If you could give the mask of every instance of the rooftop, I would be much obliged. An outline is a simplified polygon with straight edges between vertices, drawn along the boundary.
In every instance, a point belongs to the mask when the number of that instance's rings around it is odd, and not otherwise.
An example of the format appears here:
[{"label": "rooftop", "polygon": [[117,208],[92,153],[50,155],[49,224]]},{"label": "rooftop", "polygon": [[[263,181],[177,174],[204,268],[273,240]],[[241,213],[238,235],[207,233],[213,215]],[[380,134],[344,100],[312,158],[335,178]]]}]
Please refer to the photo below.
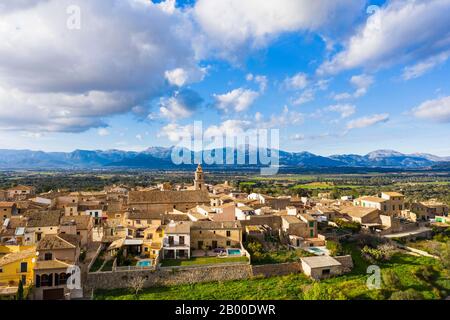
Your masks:
[{"label": "rooftop", "polygon": [[323,256],[319,256],[305,257],[301,258],[301,261],[309,266],[313,269],[315,268],[319,268],[335,266],[339,266],[342,264],[335,259],[331,257],[326,255],[321,255]]},{"label": "rooftop", "polygon": [[387,201],[388,200],[384,199],[378,197],[372,196],[363,196],[365,197],[361,197],[356,200],[363,201],[374,202],[379,203],[383,203]]},{"label": "rooftop", "polygon": [[166,204],[187,203],[210,203],[209,197],[207,191],[196,190],[180,191],[166,191],[152,190],[150,191],[133,191],[129,193],[129,204],[142,203],[153,203],[158,204],[162,203]]},{"label": "rooftop", "polygon": [[31,248],[18,252],[10,253],[0,258],[0,267],[14,262],[19,261],[33,257],[36,255],[36,250],[35,248]]}]

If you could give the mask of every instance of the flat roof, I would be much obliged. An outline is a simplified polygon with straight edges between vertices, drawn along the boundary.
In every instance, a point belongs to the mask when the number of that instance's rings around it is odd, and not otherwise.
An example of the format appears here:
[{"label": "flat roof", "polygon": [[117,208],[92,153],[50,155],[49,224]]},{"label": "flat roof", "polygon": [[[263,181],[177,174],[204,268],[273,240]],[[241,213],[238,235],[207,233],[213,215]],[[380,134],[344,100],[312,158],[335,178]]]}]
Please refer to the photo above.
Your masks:
[{"label": "flat roof", "polygon": [[301,258],[301,261],[305,263],[311,267],[312,269],[315,268],[319,268],[335,266],[340,266],[341,264],[340,262],[333,258],[329,256],[325,255],[321,256],[319,256],[307,257]]}]

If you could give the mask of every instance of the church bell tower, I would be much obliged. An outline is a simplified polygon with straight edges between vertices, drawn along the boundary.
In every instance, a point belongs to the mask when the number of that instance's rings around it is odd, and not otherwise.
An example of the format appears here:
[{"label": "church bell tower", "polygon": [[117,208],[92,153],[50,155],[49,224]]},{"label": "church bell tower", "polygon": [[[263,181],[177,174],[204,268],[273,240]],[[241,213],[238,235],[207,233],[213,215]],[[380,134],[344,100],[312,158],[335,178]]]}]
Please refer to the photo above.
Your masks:
[{"label": "church bell tower", "polygon": [[199,164],[197,168],[195,173],[194,186],[195,190],[207,190],[206,185],[204,179],[204,174],[202,168],[203,167]]}]

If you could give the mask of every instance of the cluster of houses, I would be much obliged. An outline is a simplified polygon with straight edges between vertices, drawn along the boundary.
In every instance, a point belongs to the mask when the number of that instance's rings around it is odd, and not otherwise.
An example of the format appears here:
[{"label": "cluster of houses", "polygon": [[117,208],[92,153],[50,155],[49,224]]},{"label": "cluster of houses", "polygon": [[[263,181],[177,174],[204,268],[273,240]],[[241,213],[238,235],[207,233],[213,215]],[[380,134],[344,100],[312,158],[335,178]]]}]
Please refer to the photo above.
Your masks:
[{"label": "cluster of houses", "polygon": [[307,250],[318,255],[302,259],[303,270],[314,278],[333,275],[341,263],[338,259],[329,256],[325,249],[326,241],[336,235],[322,226],[333,226],[337,220],[356,222],[367,232],[383,235],[411,232],[420,229],[420,221],[430,221],[448,224],[448,206],[434,201],[406,203],[404,195],[396,192],[384,192],[377,196],[367,196],[356,199],[345,197],[335,200],[324,197],[315,199],[303,197],[275,197],[256,193],[248,194],[240,192],[227,182],[217,185],[208,185],[205,181],[203,169],[198,165],[193,185],[188,186],[165,183],[151,188],[130,189],[124,186],[113,186],[99,192],[75,192],[53,191],[38,195],[32,187],[20,186],[0,192],[0,297],[16,296],[20,286],[27,288],[33,285],[29,297],[36,299],[68,299],[83,296],[80,289],[68,289],[67,282],[71,280],[71,266],[78,266],[86,272],[87,256],[101,246],[107,259],[116,259],[119,254],[129,259],[138,266],[154,266],[165,260],[188,259],[199,257],[217,257],[226,258],[249,255],[243,244],[251,238],[264,242],[268,236],[274,237],[290,248]]}]

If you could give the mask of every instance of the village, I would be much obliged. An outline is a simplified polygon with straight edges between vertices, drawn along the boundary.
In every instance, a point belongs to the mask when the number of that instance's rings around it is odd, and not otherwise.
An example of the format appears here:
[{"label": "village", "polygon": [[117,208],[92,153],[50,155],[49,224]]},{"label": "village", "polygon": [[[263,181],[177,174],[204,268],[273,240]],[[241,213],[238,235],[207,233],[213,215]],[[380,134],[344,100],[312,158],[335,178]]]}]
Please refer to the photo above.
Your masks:
[{"label": "village", "polygon": [[[0,192],[0,299],[68,300],[73,299],[90,299],[95,290],[130,287],[138,291],[145,287],[190,283],[247,279],[259,274],[266,277],[294,273],[302,273],[315,281],[340,276],[352,271],[354,264],[351,254],[342,249],[342,241],[352,237],[377,239],[385,247],[394,246],[405,251],[407,241],[422,238],[431,238],[434,228],[448,229],[450,225],[449,206],[434,200],[408,203],[400,192],[384,192],[352,199],[351,195],[332,200],[326,192],[316,197],[282,196],[277,197],[254,193],[247,194],[226,181],[222,184],[210,185],[201,165],[198,166],[191,185],[165,183],[145,188],[132,188],[114,185],[97,192],[79,192],[53,191],[37,194],[33,186],[17,186]],[[363,250],[370,254],[376,247]],[[415,250],[424,255],[428,253]]]}]

